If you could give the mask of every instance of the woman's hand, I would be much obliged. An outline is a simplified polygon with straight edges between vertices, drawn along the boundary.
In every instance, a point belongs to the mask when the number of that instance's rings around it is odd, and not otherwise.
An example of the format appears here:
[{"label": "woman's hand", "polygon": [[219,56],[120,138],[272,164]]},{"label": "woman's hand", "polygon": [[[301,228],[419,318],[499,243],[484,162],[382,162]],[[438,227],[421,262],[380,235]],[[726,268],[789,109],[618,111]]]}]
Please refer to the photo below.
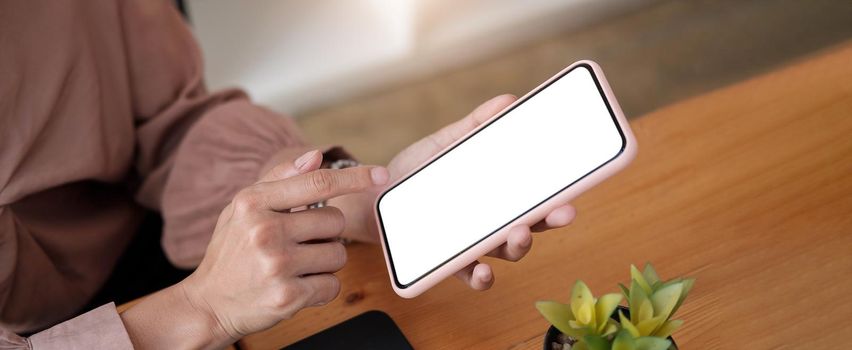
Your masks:
[{"label": "woman's hand", "polygon": [[[339,280],[332,274],[342,268],[346,260],[346,249],[334,239],[340,235],[346,225],[340,209],[332,207],[296,211],[292,210],[332,197],[367,190],[387,182],[389,173],[382,167],[358,167],[339,170],[316,170],[321,162],[321,154],[313,150],[295,162],[273,169],[259,182],[241,191],[222,212],[204,258],[195,272],[186,279],[168,290],[172,300],[150,301],[148,310],[166,309],[173,305],[182,312],[201,316],[209,326],[207,346],[222,346],[233,342],[245,335],[268,328],[280,321],[291,317],[302,308],[327,304],[339,294]],[[134,327],[131,321],[144,319],[144,308],[134,311],[146,301],[122,314],[134,344],[140,348],[176,344],[148,342],[168,339],[149,333],[157,327]],[[170,327],[161,323],[160,329]],[[166,314],[171,310],[159,310]]]},{"label": "woman's hand", "polygon": [[303,307],[322,305],[334,299],[341,288],[337,279],[332,273],[342,268],[346,260],[346,251],[342,244],[333,240],[341,234],[346,223],[340,210],[331,206],[295,212],[290,210],[344,194],[363,191],[385,183],[388,179],[387,171],[379,167],[359,167],[340,170],[315,170],[322,161],[319,152],[310,152],[294,163],[301,173],[291,177],[285,172],[282,177],[274,168],[271,176],[237,194],[232,203],[223,210],[206,254],[198,268],[186,281],[187,294],[200,306],[216,317],[229,335],[236,338],[267,328],[284,319],[290,318]]},{"label": "woman's hand", "polygon": [[[420,140],[406,148],[391,160],[387,167],[391,182],[406,174],[474,129],[516,101],[517,98],[511,95],[502,95],[491,99],[478,107],[466,117]],[[551,211],[542,221],[530,227],[524,226],[513,227],[509,233],[507,242],[487,255],[511,261],[518,261],[530,250],[532,243],[532,232],[539,232],[568,225],[575,217],[575,209],[567,203]],[[351,225],[363,223],[362,227],[347,230],[355,233],[364,232],[368,234],[355,237],[370,241],[377,241],[379,234],[372,212],[372,204],[381,189],[377,189],[364,193],[341,197],[335,200],[347,215]],[[477,261],[469,265],[455,275],[475,290],[484,290],[490,288],[494,280],[492,270],[489,265]],[[350,212],[357,213],[350,216]]]}]

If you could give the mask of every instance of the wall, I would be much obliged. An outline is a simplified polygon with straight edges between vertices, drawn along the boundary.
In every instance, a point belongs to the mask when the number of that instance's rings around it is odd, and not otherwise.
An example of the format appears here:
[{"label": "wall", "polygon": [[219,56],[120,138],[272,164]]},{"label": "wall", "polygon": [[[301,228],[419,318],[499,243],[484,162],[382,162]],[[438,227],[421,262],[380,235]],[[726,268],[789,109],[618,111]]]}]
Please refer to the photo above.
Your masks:
[{"label": "wall", "polygon": [[346,1],[308,0],[238,2],[225,0],[188,0],[187,4],[191,21],[205,56],[208,84],[213,88],[239,86],[247,90],[256,101],[283,112],[298,113],[323,107],[338,101],[428,75],[493,55],[530,41],[582,26],[653,3],[655,0],[546,0],[526,1],[504,0],[350,0]]}]

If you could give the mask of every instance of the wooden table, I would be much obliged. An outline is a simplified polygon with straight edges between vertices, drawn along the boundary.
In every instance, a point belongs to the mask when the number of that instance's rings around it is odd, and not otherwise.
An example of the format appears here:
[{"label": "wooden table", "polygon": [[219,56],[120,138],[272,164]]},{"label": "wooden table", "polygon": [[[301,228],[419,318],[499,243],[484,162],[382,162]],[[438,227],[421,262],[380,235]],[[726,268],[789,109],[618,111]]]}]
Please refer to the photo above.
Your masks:
[{"label": "wooden table", "polygon": [[532,253],[518,264],[493,261],[497,282],[490,292],[470,291],[458,281],[449,280],[414,300],[399,299],[390,288],[379,246],[351,245],[348,266],[338,274],[344,287],[339,298],[328,306],[303,310],[293,319],[240,341],[242,349],[276,349],[365,311],[379,308],[392,316],[416,349],[539,349],[547,326],[532,304],[541,299],[567,300],[574,280],[583,278],[596,294],[617,291],[616,284],[627,280],[629,263],[653,262],[664,277],[696,276],[697,284],[678,316],[687,322],[674,336],[683,349],[765,349],[788,348],[835,349],[852,348],[852,216],[852,43],[770,73],[657,111],[633,121],[640,151],[634,165],[575,201],[579,214],[573,226],[537,236]]}]

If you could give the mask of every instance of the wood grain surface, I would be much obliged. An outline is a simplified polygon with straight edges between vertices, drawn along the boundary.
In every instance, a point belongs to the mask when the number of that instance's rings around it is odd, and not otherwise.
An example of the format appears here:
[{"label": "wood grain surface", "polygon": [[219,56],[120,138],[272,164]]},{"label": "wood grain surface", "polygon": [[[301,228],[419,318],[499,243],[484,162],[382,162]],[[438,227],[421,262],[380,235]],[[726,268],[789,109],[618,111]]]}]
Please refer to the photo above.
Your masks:
[{"label": "wood grain surface", "polygon": [[303,310],[294,318],[239,342],[242,349],[276,349],[365,311],[378,308],[391,315],[416,349],[539,349],[547,324],[532,304],[541,299],[567,300],[574,280],[584,279],[596,295],[617,291],[616,283],[627,281],[629,263],[653,262],[663,277],[696,276],[696,286],[677,316],[687,322],[674,336],[683,349],[852,349],[852,179],[852,42],[774,72],[655,111],[632,122],[638,139],[639,155],[632,166],[575,201],[579,216],[570,227],[537,235],[531,254],[516,264],[489,259],[495,266],[496,284],[487,292],[470,291],[458,281],[449,280],[414,300],[401,299],[391,291],[379,246],[351,245],[348,266],[338,274],[344,287],[338,299],[327,306]]}]

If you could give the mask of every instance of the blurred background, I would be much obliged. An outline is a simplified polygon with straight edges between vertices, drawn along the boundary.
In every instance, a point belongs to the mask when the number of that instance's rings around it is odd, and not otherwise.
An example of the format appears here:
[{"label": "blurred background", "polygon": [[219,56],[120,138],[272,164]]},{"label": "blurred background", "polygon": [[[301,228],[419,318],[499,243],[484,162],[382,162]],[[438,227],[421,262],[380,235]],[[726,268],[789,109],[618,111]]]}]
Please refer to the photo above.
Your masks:
[{"label": "blurred background", "polygon": [[504,93],[522,95],[577,59],[592,59],[601,64],[626,115],[633,118],[685,98],[744,79],[807,56],[852,38],[852,0],[541,0],[529,1],[505,0],[305,0],[236,2],[227,0],[186,0],[183,5],[205,56],[207,81],[211,89],[236,86],[246,89],[256,102],[295,117],[313,143],[343,145],[364,163],[383,164],[405,146],[463,116],[488,98]]}]

